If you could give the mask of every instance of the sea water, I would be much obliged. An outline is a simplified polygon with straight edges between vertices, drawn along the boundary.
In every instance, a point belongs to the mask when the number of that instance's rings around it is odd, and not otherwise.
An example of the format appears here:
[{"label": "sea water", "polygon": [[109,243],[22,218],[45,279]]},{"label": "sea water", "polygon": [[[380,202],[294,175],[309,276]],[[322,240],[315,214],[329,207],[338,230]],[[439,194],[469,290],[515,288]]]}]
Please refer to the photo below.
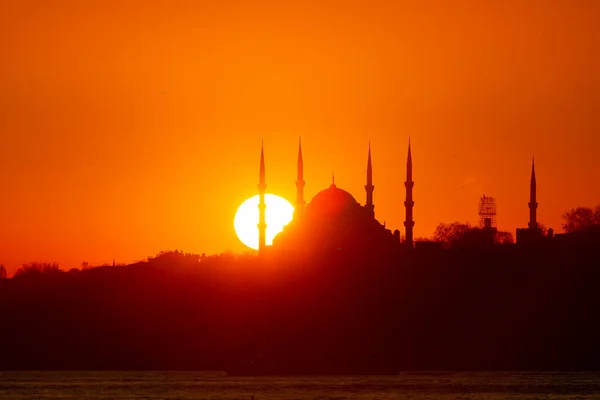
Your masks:
[{"label": "sea water", "polygon": [[396,376],[296,376],[274,377],[230,377],[220,372],[125,372],[101,371],[97,372],[0,372],[0,399],[20,400],[25,399],[89,399],[104,400],[135,399],[167,399],[172,400],[209,399],[280,400],[305,399],[338,400],[343,399],[387,400],[392,399],[420,399],[451,400],[464,399],[570,399],[600,398],[600,373],[465,373],[401,373]]}]

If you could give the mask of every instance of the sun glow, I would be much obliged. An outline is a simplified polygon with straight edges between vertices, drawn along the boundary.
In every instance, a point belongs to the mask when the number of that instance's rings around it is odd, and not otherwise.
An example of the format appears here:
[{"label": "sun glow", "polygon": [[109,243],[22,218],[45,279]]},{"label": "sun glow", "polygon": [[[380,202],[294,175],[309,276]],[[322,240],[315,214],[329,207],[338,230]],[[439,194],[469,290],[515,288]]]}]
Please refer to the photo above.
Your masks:
[{"label": "sun glow", "polygon": [[[258,232],[259,212],[258,208],[259,200],[259,195],[255,195],[242,203],[239,207],[234,218],[234,226],[236,234],[242,243],[248,247],[254,249],[258,249]],[[284,198],[273,194],[265,194],[265,200],[266,206],[265,215],[267,227],[266,230],[266,244],[271,245],[274,237],[292,220],[293,216],[294,208],[290,202]]]}]

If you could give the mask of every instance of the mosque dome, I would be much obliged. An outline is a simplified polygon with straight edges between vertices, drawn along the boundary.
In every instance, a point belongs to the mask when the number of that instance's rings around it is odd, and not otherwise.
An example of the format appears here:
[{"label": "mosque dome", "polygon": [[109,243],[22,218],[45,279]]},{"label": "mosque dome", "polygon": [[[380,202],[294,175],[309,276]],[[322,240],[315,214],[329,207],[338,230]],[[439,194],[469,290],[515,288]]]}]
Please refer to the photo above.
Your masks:
[{"label": "mosque dome", "polygon": [[339,188],[333,183],[329,188],[321,191],[315,195],[307,207],[307,212],[311,213],[315,212],[321,214],[338,214],[353,210],[359,207],[358,203],[351,194]]}]

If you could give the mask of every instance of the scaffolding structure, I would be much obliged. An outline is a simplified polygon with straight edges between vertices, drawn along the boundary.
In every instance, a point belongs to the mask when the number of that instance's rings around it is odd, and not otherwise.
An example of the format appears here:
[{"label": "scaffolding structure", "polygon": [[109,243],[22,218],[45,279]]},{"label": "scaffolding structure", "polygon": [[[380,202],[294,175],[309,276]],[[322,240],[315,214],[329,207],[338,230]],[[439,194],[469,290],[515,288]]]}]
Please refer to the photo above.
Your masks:
[{"label": "scaffolding structure", "polygon": [[480,227],[489,229],[496,228],[496,215],[497,215],[495,198],[489,196],[483,195],[480,200],[479,205],[479,209]]}]

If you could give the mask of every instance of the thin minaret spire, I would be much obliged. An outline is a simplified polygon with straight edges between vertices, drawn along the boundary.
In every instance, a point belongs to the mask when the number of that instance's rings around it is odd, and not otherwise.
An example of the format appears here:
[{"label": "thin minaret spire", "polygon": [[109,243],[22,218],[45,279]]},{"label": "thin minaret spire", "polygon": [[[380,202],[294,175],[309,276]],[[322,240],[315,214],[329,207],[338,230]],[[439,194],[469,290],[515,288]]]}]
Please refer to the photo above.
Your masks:
[{"label": "thin minaret spire", "polygon": [[413,248],[413,229],[414,225],[413,216],[413,208],[414,204],[412,191],[414,186],[414,182],[412,180],[412,159],[411,154],[410,137],[409,139],[408,151],[407,164],[407,171],[406,180],[404,184],[406,189],[406,199],[404,203],[405,204],[406,214],[404,225],[406,229],[405,238],[405,242],[408,248]]},{"label": "thin minaret spire", "polygon": [[266,189],[265,174],[264,149],[264,143],[261,143],[261,156],[260,160],[259,181],[258,187],[259,195],[259,203],[258,207],[259,211],[259,222],[257,226],[258,230],[259,241],[258,246],[259,254],[264,254],[266,246],[266,212],[265,193]]},{"label": "thin minaret spire", "polygon": [[530,211],[530,220],[528,225],[530,229],[538,229],[537,214],[537,208],[538,206],[536,193],[537,189],[536,183],[535,168],[535,161],[536,160],[532,159],[532,168],[530,186],[530,200],[528,204]]},{"label": "thin minaret spire", "polygon": [[298,158],[297,163],[297,176],[296,185],[297,189],[296,206],[294,212],[295,214],[295,218],[302,218],[305,208],[305,203],[304,198],[303,191],[305,184],[303,177],[303,162],[301,142],[301,138],[299,138]]},{"label": "thin minaret spire", "polygon": [[371,158],[370,141],[369,144],[368,154],[367,169],[367,182],[365,186],[366,194],[366,203],[365,207],[370,216],[374,219],[374,213],[373,194],[374,188],[372,178],[372,165]]}]

